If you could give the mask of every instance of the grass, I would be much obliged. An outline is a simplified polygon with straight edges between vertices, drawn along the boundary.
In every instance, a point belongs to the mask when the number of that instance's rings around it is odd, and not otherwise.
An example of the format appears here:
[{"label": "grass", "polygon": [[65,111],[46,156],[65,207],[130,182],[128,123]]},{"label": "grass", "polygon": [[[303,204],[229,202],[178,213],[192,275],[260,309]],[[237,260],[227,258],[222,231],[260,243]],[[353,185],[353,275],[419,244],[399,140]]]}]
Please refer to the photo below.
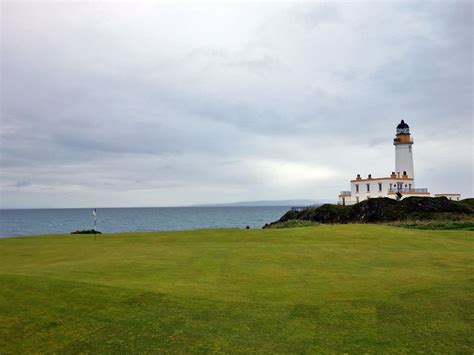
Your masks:
[{"label": "grass", "polygon": [[455,221],[457,220],[443,221],[424,221],[404,222],[390,223],[390,225],[407,228],[423,229],[428,230],[465,230],[474,231],[474,222],[473,218],[468,220],[463,220]]},{"label": "grass", "polygon": [[138,352],[299,353],[472,353],[474,349],[473,331],[474,287],[473,248],[474,234],[469,231],[440,231],[408,229],[379,225],[322,225],[308,228],[251,230],[212,230],[177,232],[116,234],[98,236],[96,241],[89,235],[64,235],[0,239],[0,353],[134,353]]}]

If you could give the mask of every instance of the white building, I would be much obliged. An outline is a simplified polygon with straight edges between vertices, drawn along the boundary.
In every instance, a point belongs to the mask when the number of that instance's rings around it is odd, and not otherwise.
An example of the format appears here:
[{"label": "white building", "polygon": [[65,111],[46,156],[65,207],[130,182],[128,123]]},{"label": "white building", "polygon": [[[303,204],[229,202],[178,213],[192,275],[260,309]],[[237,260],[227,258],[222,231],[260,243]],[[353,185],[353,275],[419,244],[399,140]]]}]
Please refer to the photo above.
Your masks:
[{"label": "white building", "polygon": [[[367,178],[361,178],[359,173],[355,179],[351,180],[351,191],[340,191],[338,204],[347,205],[351,205],[370,198],[387,197],[395,199],[399,199],[410,196],[424,196],[429,197],[430,193],[427,188],[416,188],[414,175],[413,154],[413,140],[410,135],[409,126],[403,121],[397,126],[396,135],[393,142],[395,149],[395,170],[387,177],[380,177],[378,178],[372,177],[370,173]],[[453,199],[460,200],[460,194],[450,194]],[[437,194],[440,196],[445,194]]]},{"label": "white building", "polygon": [[458,193],[442,193],[440,194],[435,194],[435,197],[445,197],[449,199],[449,200],[453,200],[458,201],[461,199],[461,195]]}]

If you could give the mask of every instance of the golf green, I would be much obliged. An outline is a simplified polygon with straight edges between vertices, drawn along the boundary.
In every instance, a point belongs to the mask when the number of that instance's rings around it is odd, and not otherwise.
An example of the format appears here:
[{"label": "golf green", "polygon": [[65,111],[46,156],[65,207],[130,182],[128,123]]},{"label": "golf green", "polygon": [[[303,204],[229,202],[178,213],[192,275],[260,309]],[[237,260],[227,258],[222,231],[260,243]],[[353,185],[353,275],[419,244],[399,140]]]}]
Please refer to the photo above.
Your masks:
[{"label": "golf green", "polygon": [[245,230],[233,229],[99,235],[56,235],[1,239],[0,244],[0,353],[58,352],[63,353],[131,352],[316,353],[472,353],[474,349],[474,233],[469,231],[440,231],[407,229],[378,225],[358,225],[354,224],[285,229]]}]

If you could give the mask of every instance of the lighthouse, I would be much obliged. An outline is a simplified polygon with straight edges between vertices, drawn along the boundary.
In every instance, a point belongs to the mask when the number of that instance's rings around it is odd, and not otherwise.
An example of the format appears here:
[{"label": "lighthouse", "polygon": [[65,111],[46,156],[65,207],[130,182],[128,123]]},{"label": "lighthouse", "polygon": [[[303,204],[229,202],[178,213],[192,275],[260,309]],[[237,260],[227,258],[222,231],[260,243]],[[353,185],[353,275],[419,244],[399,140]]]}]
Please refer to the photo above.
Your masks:
[{"label": "lighthouse", "polygon": [[[395,148],[395,168],[389,176],[381,177],[373,177],[371,173],[365,178],[358,174],[355,179],[351,179],[351,191],[341,191],[338,197],[338,204],[345,205],[352,205],[371,198],[377,198],[386,197],[398,200],[407,197],[417,196],[420,197],[429,197],[430,193],[427,188],[415,188],[415,184],[413,158],[413,140],[410,134],[410,129],[407,123],[403,120],[396,126],[396,135],[393,141]],[[461,195],[458,193],[445,193],[441,194],[435,194],[436,197],[445,197],[452,200],[460,200]]]},{"label": "lighthouse", "polygon": [[394,139],[393,143],[395,147],[395,172],[398,178],[410,178],[414,179],[413,154],[412,145],[413,147],[413,141],[410,135],[410,130],[408,124],[401,120],[396,129],[396,136]]},{"label": "lighthouse", "polygon": [[[355,204],[367,199],[386,197],[394,199],[399,199],[412,196],[429,197],[430,193],[427,188],[415,188],[415,184],[413,158],[413,140],[410,134],[410,129],[407,123],[403,120],[396,126],[396,134],[393,143],[395,147],[395,168],[389,176],[379,177],[373,177],[371,173],[365,178],[358,174],[355,179],[350,180],[351,191],[340,191],[339,198],[338,204],[349,205]],[[439,194],[439,196],[445,196],[452,199],[460,199],[460,194]]]}]

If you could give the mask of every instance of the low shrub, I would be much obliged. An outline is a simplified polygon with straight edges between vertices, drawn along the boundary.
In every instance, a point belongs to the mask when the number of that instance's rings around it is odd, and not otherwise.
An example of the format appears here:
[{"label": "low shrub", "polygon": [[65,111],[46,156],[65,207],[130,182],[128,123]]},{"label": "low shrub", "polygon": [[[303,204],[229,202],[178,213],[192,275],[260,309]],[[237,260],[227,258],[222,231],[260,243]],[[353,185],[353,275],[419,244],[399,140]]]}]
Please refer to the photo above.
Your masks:
[{"label": "low shrub", "polygon": [[82,230],[69,233],[71,234],[103,234],[99,231],[96,231],[93,229],[89,230]]}]

